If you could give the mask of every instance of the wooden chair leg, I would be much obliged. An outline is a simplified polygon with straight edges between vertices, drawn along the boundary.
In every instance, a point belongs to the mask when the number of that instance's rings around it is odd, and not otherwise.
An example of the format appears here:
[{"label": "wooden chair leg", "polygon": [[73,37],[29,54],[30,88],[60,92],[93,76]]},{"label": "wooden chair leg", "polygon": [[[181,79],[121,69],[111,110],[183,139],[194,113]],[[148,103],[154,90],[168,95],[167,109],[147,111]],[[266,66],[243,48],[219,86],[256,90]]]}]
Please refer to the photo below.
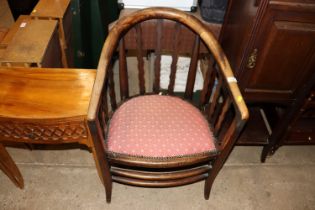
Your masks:
[{"label": "wooden chair leg", "polygon": [[98,172],[99,175],[104,185],[106,194],[106,199],[107,203],[111,203],[112,187],[112,179],[108,162],[106,158],[106,154],[102,144],[101,143],[97,133],[96,123],[94,122],[89,122],[90,134],[91,132],[92,138],[92,148],[94,158]]},{"label": "wooden chair leg", "polygon": [[218,160],[217,159],[212,167],[211,171],[209,172],[208,176],[205,181],[204,192],[204,197],[207,201],[209,199],[212,186],[215,179],[217,175],[220,170],[220,169],[223,165],[222,163],[221,167],[218,165],[220,164],[216,164]]},{"label": "wooden chair leg", "polygon": [[90,147],[92,148],[89,148],[93,154],[93,156],[95,163],[98,174],[98,175],[100,179],[103,184],[104,185],[105,185],[104,181],[102,177],[102,172],[100,166],[100,164],[97,158],[96,152],[94,147]]},{"label": "wooden chair leg", "polygon": [[263,148],[261,156],[261,162],[264,163],[265,163],[267,157],[271,150],[271,145],[265,145]]},{"label": "wooden chair leg", "polygon": [[[102,162],[106,161],[105,159],[101,161],[100,162],[99,157],[97,153],[95,148],[93,146],[92,150],[94,159],[98,174],[105,188],[106,195],[106,199],[107,203],[109,203],[111,202],[112,188],[112,184],[111,175],[108,167],[104,165]],[[103,168],[102,166],[103,165]]]},{"label": "wooden chair leg", "polygon": [[233,144],[228,144],[225,149],[223,149],[220,155],[215,159],[213,165],[212,163],[212,168],[210,172],[209,171],[209,175],[205,181],[204,194],[205,199],[208,200],[209,198],[211,189],[214,181],[220,171],[233,148]]},{"label": "wooden chair leg", "polygon": [[9,154],[5,148],[1,143],[0,145],[0,168],[11,180],[16,186],[22,189],[24,188],[24,181],[22,176],[18,168]]},{"label": "wooden chair leg", "polygon": [[110,181],[106,182],[108,183],[105,182],[106,199],[107,203],[110,203],[111,202],[112,190],[112,182],[110,177]]}]

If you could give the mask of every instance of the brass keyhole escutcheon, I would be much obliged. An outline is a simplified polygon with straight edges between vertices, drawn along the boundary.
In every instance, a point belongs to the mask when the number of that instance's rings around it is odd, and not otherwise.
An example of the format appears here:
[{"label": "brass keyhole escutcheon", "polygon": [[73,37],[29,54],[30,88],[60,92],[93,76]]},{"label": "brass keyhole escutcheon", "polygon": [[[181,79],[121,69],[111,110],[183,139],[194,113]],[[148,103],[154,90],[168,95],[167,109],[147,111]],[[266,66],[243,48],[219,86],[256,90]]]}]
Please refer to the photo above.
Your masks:
[{"label": "brass keyhole escutcheon", "polygon": [[257,58],[258,50],[256,47],[250,55],[248,59],[247,66],[247,68],[251,69],[255,67]]}]

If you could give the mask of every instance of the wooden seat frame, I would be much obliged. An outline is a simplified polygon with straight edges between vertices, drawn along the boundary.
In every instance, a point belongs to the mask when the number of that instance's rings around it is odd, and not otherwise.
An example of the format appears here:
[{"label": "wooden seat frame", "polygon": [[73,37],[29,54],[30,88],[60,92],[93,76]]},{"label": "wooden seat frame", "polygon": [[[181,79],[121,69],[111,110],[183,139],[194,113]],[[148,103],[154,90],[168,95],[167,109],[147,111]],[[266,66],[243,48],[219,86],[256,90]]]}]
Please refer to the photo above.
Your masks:
[{"label": "wooden seat frame", "polygon": [[[104,44],[99,63],[90,103],[87,120],[95,147],[105,187],[107,203],[111,201],[112,183],[113,181],[131,185],[149,187],[169,187],[187,184],[205,179],[204,197],[208,200],[213,181],[222,167],[232,149],[234,144],[248,117],[248,111],[240,92],[228,61],[220,46],[212,34],[198,19],[186,13],[171,8],[150,8],[148,9],[140,10],[119,20],[111,30]],[[204,84],[199,101],[196,105],[206,117],[217,140],[217,148],[220,154],[214,155],[207,154],[187,157],[163,158],[149,158],[121,156],[113,156],[107,152],[105,141],[107,133],[108,121],[111,115],[119,106],[116,100],[116,94],[114,88],[113,69],[114,55],[119,52],[119,79],[121,104],[130,98],[129,91],[126,51],[123,37],[131,28],[135,26],[136,36],[138,65],[139,73],[139,84],[140,96],[146,94],[157,94],[161,92],[160,83],[160,62],[163,49],[161,45],[163,37],[163,19],[175,21],[175,28],[182,24],[194,32],[195,38],[191,55],[191,61],[184,96],[185,100],[192,102],[198,60],[200,56],[200,45],[204,44],[210,51],[206,56],[209,63],[204,80]],[[154,52],[156,56],[154,68],[155,75],[152,93],[146,93],[144,77],[144,54],[142,42],[141,22],[157,18],[156,48]],[[166,94],[174,96],[174,87],[178,54],[177,48],[180,32],[174,33],[174,40],[170,78],[170,83]]]}]

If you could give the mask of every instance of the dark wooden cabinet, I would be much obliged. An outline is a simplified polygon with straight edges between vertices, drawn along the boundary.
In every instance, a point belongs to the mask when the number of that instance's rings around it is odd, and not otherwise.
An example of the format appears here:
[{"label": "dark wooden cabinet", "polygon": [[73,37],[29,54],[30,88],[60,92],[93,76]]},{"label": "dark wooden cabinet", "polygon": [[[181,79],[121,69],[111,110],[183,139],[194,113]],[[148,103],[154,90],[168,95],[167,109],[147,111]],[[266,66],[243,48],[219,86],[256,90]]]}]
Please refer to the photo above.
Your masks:
[{"label": "dark wooden cabinet", "polygon": [[315,70],[313,73],[303,85],[299,88],[296,100],[295,100],[286,108],[279,121],[274,128],[274,132],[270,135],[268,144],[264,146],[261,157],[261,161],[264,162],[267,156],[273,154],[280,146],[285,145],[298,145],[296,144],[315,145]]},{"label": "dark wooden cabinet", "polygon": [[[315,85],[315,80],[310,81],[315,73],[315,0],[229,0],[228,8],[220,37],[220,41],[235,73],[246,101],[253,112],[250,117],[249,122],[238,142],[240,144],[259,145],[265,145],[264,158],[278,147],[285,144],[314,144],[314,134],[315,120],[301,108],[308,100],[311,86]],[[278,119],[273,119],[269,127],[258,121],[269,121],[268,113],[271,107],[277,107],[269,115]],[[266,116],[260,114],[265,108]],[[311,107],[315,106],[313,101]],[[276,112],[281,109],[281,113]]]},{"label": "dark wooden cabinet", "polygon": [[237,76],[245,97],[248,102],[271,102],[288,104],[296,98],[296,94],[298,89],[311,74],[315,66],[315,1],[306,1],[280,0],[276,1],[268,0],[230,0],[228,11],[222,33],[221,40],[222,45],[226,53]]},{"label": "dark wooden cabinet", "polygon": [[315,87],[310,92],[310,93],[305,96],[302,100],[300,105],[296,105],[299,107],[292,107],[293,111],[292,118],[289,122],[287,128],[285,129],[285,133],[282,139],[276,143],[276,147],[277,147],[283,144],[315,144]]}]

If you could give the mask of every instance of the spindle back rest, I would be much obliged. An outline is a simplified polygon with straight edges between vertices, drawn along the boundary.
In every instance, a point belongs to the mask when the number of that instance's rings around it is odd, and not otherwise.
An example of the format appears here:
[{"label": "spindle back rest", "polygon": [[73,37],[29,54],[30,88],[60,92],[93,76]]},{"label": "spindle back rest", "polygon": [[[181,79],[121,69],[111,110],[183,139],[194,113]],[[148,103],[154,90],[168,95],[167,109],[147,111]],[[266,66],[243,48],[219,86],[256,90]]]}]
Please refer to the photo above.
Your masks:
[{"label": "spindle back rest", "polygon": [[[202,110],[213,127],[214,133],[218,135],[224,118],[232,104],[235,112],[235,116],[240,119],[246,119],[248,114],[247,109],[239,90],[228,61],[216,39],[198,19],[190,15],[178,12],[172,9],[164,8],[160,10],[154,8],[140,11],[135,15],[127,16],[119,20],[112,29],[104,45],[100,59],[88,114],[88,119],[92,121],[96,119],[97,108],[102,109],[101,124],[105,126],[109,117],[110,110],[115,111],[118,106],[117,98],[115,90],[115,85],[113,68],[116,56],[119,61],[119,92],[122,102],[135,95],[130,95],[127,65],[127,56],[128,50],[125,49],[124,38],[129,30],[134,30],[135,34],[136,52],[138,66],[139,95],[150,94],[157,94],[161,92],[160,79],[161,56],[166,53],[172,56],[172,62],[170,68],[170,79],[166,94],[170,95],[174,95],[174,90],[177,62],[180,55],[187,55],[187,52],[179,52],[181,42],[185,41],[181,36],[180,32],[182,28],[186,27],[192,31],[195,36],[191,51],[189,55],[191,59],[184,95],[184,99],[191,101],[193,97],[198,61],[202,58],[208,62],[207,69],[204,75],[204,84],[201,92],[199,101],[196,105]],[[155,49],[143,50],[143,36],[141,28],[141,22],[148,21],[156,21],[156,42]],[[155,53],[153,91],[149,92],[146,90],[145,77],[144,59],[149,51]],[[163,23],[166,21],[175,21],[172,47],[163,45]],[[201,44],[206,46],[209,50],[208,54],[200,51]],[[108,102],[110,102],[110,107],[106,107]],[[114,55],[118,52],[117,56]]]}]

